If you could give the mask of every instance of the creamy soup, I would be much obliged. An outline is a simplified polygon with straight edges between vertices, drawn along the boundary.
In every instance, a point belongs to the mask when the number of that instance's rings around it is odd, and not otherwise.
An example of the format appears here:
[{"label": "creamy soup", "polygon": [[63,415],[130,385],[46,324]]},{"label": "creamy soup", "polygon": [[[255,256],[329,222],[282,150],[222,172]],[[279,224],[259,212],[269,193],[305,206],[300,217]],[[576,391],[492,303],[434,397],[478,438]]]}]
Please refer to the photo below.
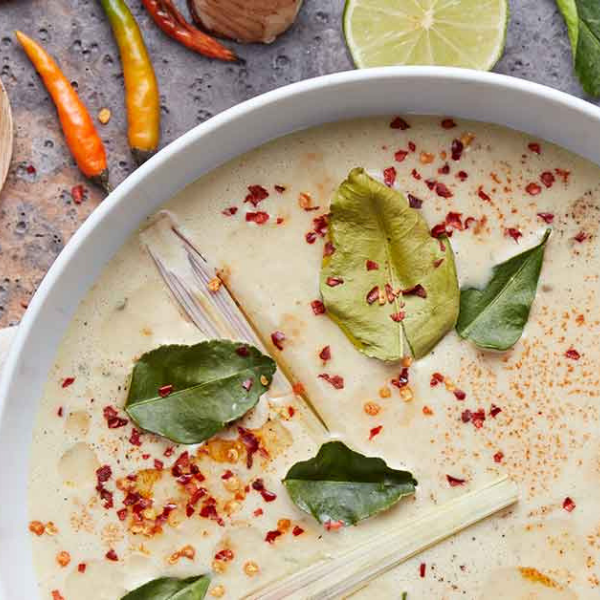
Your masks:
[{"label": "creamy soup", "polygon": [[[357,598],[464,598],[551,599],[596,598],[600,593],[600,435],[598,350],[600,257],[596,241],[600,212],[598,167],[548,143],[495,125],[412,116],[390,128],[390,119],[370,119],[333,124],[286,136],[236,159],[196,181],[166,204],[167,216],[215,267],[284,373],[239,424],[261,442],[249,469],[247,442],[235,425],[202,444],[187,447],[135,428],[123,410],[132,366],[143,353],[164,344],[193,344],[206,338],[181,309],[163,281],[146,245],[185,281],[189,268],[180,243],[153,218],[121,248],[81,303],[61,344],[40,404],[33,444],[29,496],[32,544],[41,598],[115,600],[155,577],[212,574],[207,597],[239,598],[322,557],[347,550],[373,534],[505,474],[518,483],[520,502],[405,562],[356,593]],[[411,196],[430,227],[446,222],[461,287],[486,285],[493,266],[539,243],[547,227],[552,228],[533,305],[521,339],[508,352],[485,352],[451,330],[424,359],[391,364],[362,355],[327,314],[318,314],[319,278],[325,238],[318,225],[337,187],[357,165],[380,180],[387,168],[386,183]],[[410,470],[418,481],[416,492],[382,513],[348,528],[325,528],[292,502],[281,480],[293,463],[313,457],[326,439],[335,436],[363,455],[383,457],[389,466]],[[189,472],[189,460],[202,472],[204,495],[186,512],[197,483],[177,479]],[[400,387],[391,383],[407,367],[408,384]]]}]

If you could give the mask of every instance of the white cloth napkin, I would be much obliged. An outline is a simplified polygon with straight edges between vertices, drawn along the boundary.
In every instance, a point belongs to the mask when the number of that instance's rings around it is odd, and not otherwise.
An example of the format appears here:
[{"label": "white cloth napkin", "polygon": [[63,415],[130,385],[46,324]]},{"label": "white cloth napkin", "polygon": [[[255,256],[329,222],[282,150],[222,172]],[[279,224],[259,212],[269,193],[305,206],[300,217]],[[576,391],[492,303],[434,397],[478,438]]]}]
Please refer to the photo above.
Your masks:
[{"label": "white cloth napkin", "polygon": [[18,327],[8,327],[10,328],[0,329],[0,373],[9,350],[10,344],[16,333]]}]

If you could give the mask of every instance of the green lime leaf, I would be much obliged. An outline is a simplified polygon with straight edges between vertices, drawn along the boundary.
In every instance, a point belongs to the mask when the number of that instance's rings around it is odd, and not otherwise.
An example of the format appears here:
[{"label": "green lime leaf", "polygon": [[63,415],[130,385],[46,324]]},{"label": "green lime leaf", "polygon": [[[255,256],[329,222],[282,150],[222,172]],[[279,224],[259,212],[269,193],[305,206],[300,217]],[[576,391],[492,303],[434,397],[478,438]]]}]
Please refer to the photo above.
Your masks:
[{"label": "green lime leaf", "polygon": [[551,230],[548,228],[540,244],[494,267],[491,278],[484,289],[469,288],[461,290],[460,313],[456,328],[459,335],[472,341],[481,348],[504,351],[512,347],[520,338],[528,319],[532,303],[535,297],[545,249]]},{"label": "green lime leaf", "polygon": [[336,252],[323,259],[320,288],[329,317],[335,321],[357,348],[369,356],[388,361],[398,360],[405,355],[404,334],[415,357],[419,358],[428,353],[456,323],[459,307],[459,289],[452,249],[448,239],[438,240],[431,237],[429,228],[419,211],[411,208],[402,194],[373,179],[361,168],[355,168],[340,186],[335,194],[330,207],[329,234]]},{"label": "green lime leaf", "polygon": [[350,525],[389,508],[403,497],[414,493],[417,482],[409,471],[391,469],[381,458],[367,457],[350,449],[340,441],[333,441],[322,445],[316,457],[309,460],[297,463],[291,467],[283,481],[292,500],[299,508],[309,513],[322,524],[340,522],[346,525]]},{"label": "green lime leaf", "polygon": [[566,22],[573,53],[575,71],[585,92],[593,96],[600,96],[600,3],[596,0],[555,0]]},{"label": "green lime leaf", "polygon": [[[210,340],[192,346],[174,345],[162,346],[143,355],[135,365],[125,409],[134,422],[141,428],[182,444],[199,443],[209,438],[233,421],[241,417],[256,404],[269,385],[276,368],[275,362],[254,347],[225,340]],[[268,381],[267,385],[261,384],[261,378]]]},{"label": "green lime leaf", "polygon": [[145,584],[123,596],[120,600],[202,600],[205,596],[210,583],[210,579],[207,574],[183,579],[166,577],[156,579]]}]

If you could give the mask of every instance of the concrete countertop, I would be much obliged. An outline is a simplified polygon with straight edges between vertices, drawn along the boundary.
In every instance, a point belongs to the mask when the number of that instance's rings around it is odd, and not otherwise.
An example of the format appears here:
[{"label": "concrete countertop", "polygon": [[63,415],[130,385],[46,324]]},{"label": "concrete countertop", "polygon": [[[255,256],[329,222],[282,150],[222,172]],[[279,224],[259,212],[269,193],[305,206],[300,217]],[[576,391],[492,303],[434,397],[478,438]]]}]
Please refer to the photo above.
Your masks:
[{"label": "concrete countertop", "polygon": [[[13,37],[16,27],[41,41],[59,62],[66,75],[77,84],[78,91],[94,117],[103,106],[113,111],[109,124],[98,126],[108,151],[113,186],[123,180],[135,167],[127,147],[123,95],[123,80],[119,56],[108,25],[96,0],[0,0],[0,75],[11,100],[15,125],[15,149],[9,177],[0,197],[0,327],[17,323],[36,287],[72,233],[101,200],[102,195],[83,180],[66,149],[52,103],[34,71]],[[306,0],[295,26],[270,46],[243,46],[231,44],[247,62],[243,65],[230,65],[200,57],[167,38],[149,19],[139,0],[127,0],[143,31],[161,87],[163,146],[201,122],[239,102],[291,82],[352,68],[340,30],[344,0]],[[583,95],[572,71],[570,50],[565,27],[553,0],[511,0],[511,15],[506,51],[496,71],[552,86],[578,96]],[[89,189],[83,204],[74,205],[69,190],[81,182]],[[183,0],[176,0],[183,9]]]}]

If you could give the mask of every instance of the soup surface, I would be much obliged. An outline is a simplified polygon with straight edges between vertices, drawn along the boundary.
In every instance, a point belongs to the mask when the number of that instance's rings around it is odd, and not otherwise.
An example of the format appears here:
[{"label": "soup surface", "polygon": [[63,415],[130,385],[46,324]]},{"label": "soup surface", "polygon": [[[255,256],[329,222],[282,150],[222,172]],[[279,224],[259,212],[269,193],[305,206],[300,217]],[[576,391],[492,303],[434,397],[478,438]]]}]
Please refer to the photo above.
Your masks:
[{"label": "soup surface", "polygon": [[[597,240],[600,212],[598,167],[548,143],[494,125],[411,116],[400,126],[382,118],[337,123],[289,135],[236,159],[196,181],[166,204],[169,215],[151,219],[124,245],[83,300],[61,344],[40,405],[32,452],[29,499],[33,549],[41,598],[115,600],[149,580],[163,576],[188,576],[211,572],[210,597],[239,598],[322,557],[348,549],[369,536],[507,473],[520,487],[519,503],[400,565],[355,594],[360,598],[469,598],[546,599],[597,598],[600,594],[600,417],[599,410],[600,258]],[[486,285],[493,266],[539,243],[548,226],[552,228],[533,305],[522,338],[508,352],[486,352],[451,331],[422,359],[390,364],[360,354],[339,327],[310,303],[320,298],[319,275],[326,237],[319,223],[339,185],[357,165],[379,179],[387,168],[387,183],[414,198],[429,227],[446,222],[461,287]],[[123,410],[132,366],[143,353],[164,344],[193,344],[205,338],[171,296],[147,247],[184,280],[190,268],[178,239],[163,222],[170,219],[214,266],[290,382],[281,376],[241,424],[261,442],[250,468],[246,443],[236,425],[201,445],[182,446],[135,428]],[[418,481],[417,492],[386,511],[354,526],[328,531],[291,501],[281,481],[291,464],[312,457],[331,435],[367,456],[382,456],[391,467],[410,470]],[[199,487],[172,467],[192,462],[202,471],[204,494],[195,504],[189,498]],[[408,386],[392,385],[402,367],[408,369]],[[328,429],[324,429],[304,400],[308,399]]]}]

